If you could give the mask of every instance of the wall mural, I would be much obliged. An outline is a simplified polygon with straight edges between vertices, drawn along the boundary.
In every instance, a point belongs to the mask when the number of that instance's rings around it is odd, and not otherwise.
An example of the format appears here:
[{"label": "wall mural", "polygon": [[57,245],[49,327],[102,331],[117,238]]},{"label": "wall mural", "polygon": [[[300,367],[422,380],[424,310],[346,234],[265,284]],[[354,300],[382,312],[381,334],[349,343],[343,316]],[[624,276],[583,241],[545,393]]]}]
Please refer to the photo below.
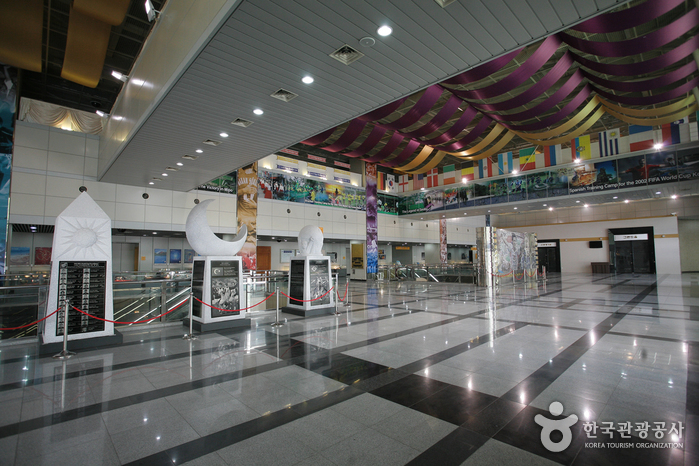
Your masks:
[{"label": "wall mural", "polygon": [[522,279],[522,274],[526,272],[530,275],[536,273],[537,263],[537,244],[536,235],[529,233],[512,231],[501,229],[495,229],[497,239],[494,257],[495,273],[501,277],[510,276],[514,273],[517,280]]}]

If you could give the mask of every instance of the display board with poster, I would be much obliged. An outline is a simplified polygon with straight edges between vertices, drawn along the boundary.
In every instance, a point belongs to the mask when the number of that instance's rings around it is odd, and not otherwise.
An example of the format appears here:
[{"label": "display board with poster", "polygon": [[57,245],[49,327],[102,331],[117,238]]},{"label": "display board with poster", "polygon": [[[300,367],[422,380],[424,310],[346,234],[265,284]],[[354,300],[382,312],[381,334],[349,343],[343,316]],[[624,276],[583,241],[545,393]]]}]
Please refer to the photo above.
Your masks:
[{"label": "display board with poster", "polygon": [[193,326],[196,330],[203,331],[214,330],[235,327],[250,327],[250,320],[247,316],[246,305],[246,299],[243,289],[242,258],[226,256],[199,256],[194,258],[192,277],[193,308]]},{"label": "display board with poster", "polygon": [[[292,259],[290,266],[289,291],[289,296],[299,301],[304,299],[305,264],[305,259]],[[294,304],[294,300],[289,302]]]},{"label": "display board with poster", "polygon": [[313,306],[322,306],[330,304],[331,298],[329,291],[330,289],[330,284],[329,261],[326,259],[309,259],[310,294],[308,299],[312,299],[311,304]]},{"label": "display board with poster", "polygon": [[[63,308],[67,302],[92,316],[105,320],[105,293],[107,276],[106,269],[106,261],[83,262],[77,261],[60,261],[58,279],[58,294],[55,308]],[[104,321],[92,318],[82,313],[76,312],[70,312],[67,323],[68,335],[72,335],[93,332],[101,332],[105,330],[105,325]],[[63,336],[64,317],[62,312],[57,318],[55,337]]]},{"label": "display board with poster", "polygon": [[[231,261],[211,260],[211,305],[215,308],[212,308],[211,313],[212,318],[216,318],[239,315],[241,311],[230,311],[240,309],[240,276],[236,261]],[[225,312],[219,309],[225,309]]]}]

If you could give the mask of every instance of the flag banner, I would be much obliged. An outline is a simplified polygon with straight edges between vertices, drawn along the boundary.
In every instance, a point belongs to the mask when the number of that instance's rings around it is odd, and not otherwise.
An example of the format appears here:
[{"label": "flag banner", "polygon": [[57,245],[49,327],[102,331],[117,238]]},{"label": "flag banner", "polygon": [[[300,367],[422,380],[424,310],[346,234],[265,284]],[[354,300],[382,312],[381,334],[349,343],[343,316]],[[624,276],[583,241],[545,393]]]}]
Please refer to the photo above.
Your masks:
[{"label": "flag banner", "polygon": [[653,148],[655,142],[654,139],[654,132],[652,126],[629,125],[629,138],[630,150],[631,152],[649,149]]},{"label": "flag banner", "polygon": [[687,142],[690,140],[689,133],[689,117],[685,117],[681,119],[661,126],[661,134],[662,132],[661,141],[664,146],[678,144],[682,142]]},{"label": "flag banner", "polygon": [[466,181],[470,181],[474,180],[474,168],[472,164],[470,167],[461,169],[461,176],[462,182]]},{"label": "flag banner", "polygon": [[544,167],[551,167],[556,165],[562,160],[561,155],[561,145],[544,146]]},{"label": "flag banner", "polygon": [[405,192],[410,190],[409,183],[409,175],[400,175],[399,178],[399,191],[401,192]]},{"label": "flag banner", "polygon": [[585,135],[571,140],[572,161],[575,161],[576,159],[585,160],[589,160],[592,158],[592,154],[589,135]]},{"label": "flag banner", "polygon": [[602,157],[619,154],[619,145],[620,133],[619,128],[605,131],[599,133],[598,146],[599,144],[599,156]]},{"label": "flag banner", "polygon": [[413,179],[413,189],[416,190],[424,188],[424,175],[422,174],[417,174]]},{"label": "flag banner", "polygon": [[439,172],[437,168],[435,168],[427,172],[427,188],[431,188],[435,187],[439,185]]},{"label": "flag banner", "polygon": [[532,169],[536,168],[536,156],[535,149],[533,146],[532,148],[522,149],[519,152],[519,170],[522,171],[532,170]]},{"label": "flag banner", "polygon": [[387,178],[386,183],[386,190],[389,192],[393,193],[397,192],[397,187],[395,179],[395,175],[391,174],[389,174],[385,177]]},{"label": "flag banner", "polygon": [[452,184],[457,182],[456,177],[455,165],[451,164],[453,165],[450,165],[444,166],[443,170],[444,176],[444,184]]},{"label": "flag banner", "polygon": [[508,174],[512,172],[513,158],[513,153],[511,152],[501,153],[497,155],[497,166],[498,166],[496,175]]},{"label": "flag banner", "polygon": [[492,161],[489,157],[482,159],[478,160],[479,167],[478,174],[480,179],[494,176],[493,175],[493,166]]}]

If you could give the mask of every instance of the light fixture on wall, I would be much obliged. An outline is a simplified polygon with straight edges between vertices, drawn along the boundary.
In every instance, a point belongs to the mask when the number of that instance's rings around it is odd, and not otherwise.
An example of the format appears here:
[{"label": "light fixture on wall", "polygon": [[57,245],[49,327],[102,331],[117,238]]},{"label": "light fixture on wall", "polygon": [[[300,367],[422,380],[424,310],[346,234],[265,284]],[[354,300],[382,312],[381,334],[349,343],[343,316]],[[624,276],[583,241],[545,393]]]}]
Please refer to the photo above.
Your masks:
[{"label": "light fixture on wall", "polygon": [[160,14],[160,11],[154,9],[154,7],[151,1],[152,0],[146,0],[145,3],[145,9],[148,21],[152,22],[156,19],[157,19]]},{"label": "light fixture on wall", "polygon": [[115,70],[113,70],[111,74],[113,77],[123,82],[127,82],[129,78],[127,75],[122,74],[122,73]]}]

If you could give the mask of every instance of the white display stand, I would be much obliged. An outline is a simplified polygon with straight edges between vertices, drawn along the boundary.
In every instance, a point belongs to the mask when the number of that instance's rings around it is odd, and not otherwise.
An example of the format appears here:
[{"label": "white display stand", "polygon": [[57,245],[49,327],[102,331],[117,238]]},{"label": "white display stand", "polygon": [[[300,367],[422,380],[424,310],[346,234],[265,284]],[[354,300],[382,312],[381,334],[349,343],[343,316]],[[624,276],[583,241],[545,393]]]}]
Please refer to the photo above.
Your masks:
[{"label": "white display stand", "polygon": [[[291,299],[283,311],[292,314],[306,317],[333,313],[335,305],[335,289],[326,294],[333,286],[331,271],[331,261],[329,256],[315,255],[298,255],[290,260],[288,295],[304,301],[302,302]],[[325,295],[324,297],[313,301],[309,300]]]},{"label": "white display stand", "polygon": [[[220,311],[199,302],[198,299],[209,305],[222,309],[243,309],[247,306],[243,283],[242,259],[237,256],[207,256],[194,258],[192,278],[192,290],[194,298],[192,304],[193,328],[202,332],[237,327],[250,327],[250,319],[246,317],[246,311],[232,312]],[[183,324],[189,326],[189,319],[185,318]]]},{"label": "white display stand", "polygon": [[[46,312],[50,313],[60,307],[64,307],[66,300],[73,306],[103,319],[113,320],[113,297],[111,219],[94,201],[87,193],[83,192],[56,218],[53,242],[50,286]],[[123,338],[120,334],[115,332],[113,323],[105,322],[86,316],[70,308],[68,315],[68,340],[72,349],[120,343]],[[45,321],[42,336],[42,353],[53,352],[63,341],[63,312],[59,311]]]}]

